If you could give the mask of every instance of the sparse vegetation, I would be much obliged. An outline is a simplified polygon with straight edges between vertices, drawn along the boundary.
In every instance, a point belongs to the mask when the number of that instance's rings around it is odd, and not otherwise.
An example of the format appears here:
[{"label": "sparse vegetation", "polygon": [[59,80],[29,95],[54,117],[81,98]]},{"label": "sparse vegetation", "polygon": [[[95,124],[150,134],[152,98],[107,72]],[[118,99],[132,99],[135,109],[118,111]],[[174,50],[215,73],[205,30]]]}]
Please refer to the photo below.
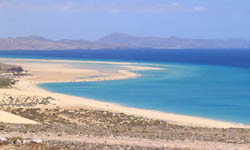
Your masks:
[{"label": "sparse vegetation", "polygon": [[0,62],[0,73],[19,73],[24,71],[22,67],[14,65],[5,64]]},{"label": "sparse vegetation", "polygon": [[1,77],[0,78],[0,88],[7,88],[14,84],[15,84],[15,80],[9,78]]},{"label": "sparse vegetation", "polygon": [[0,62],[0,88],[7,88],[14,84],[15,84],[16,80],[14,80],[14,78],[15,76],[19,76],[24,71],[22,67],[13,65],[4,64]]},{"label": "sparse vegetation", "polygon": [[250,129],[221,129],[209,128],[195,127],[181,126],[173,124],[169,124],[168,122],[160,120],[156,120],[133,116],[122,113],[116,113],[105,111],[98,110],[76,109],[72,110],[58,109],[47,109],[45,110],[37,108],[14,108],[12,109],[5,110],[17,115],[40,122],[42,125],[29,125],[19,126],[18,128],[9,125],[7,129],[6,128],[3,130],[25,132],[30,132],[39,134],[41,132],[49,133],[53,133],[57,135],[76,135],[80,136],[89,135],[94,135],[99,137],[103,137],[110,135],[122,137],[139,138],[149,139],[176,140],[184,141],[186,140],[214,142],[220,142],[240,144],[250,144]]}]

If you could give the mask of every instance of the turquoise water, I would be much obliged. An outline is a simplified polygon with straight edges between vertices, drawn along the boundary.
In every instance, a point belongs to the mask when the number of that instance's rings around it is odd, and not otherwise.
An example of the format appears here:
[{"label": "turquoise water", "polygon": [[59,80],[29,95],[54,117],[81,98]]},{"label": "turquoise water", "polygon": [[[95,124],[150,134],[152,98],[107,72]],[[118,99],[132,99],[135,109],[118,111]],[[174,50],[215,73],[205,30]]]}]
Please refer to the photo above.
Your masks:
[{"label": "turquoise water", "polygon": [[[155,63],[151,65],[158,67],[165,68],[165,70],[143,71],[135,71],[143,75],[137,78],[131,79],[110,81],[94,82],[62,83],[55,83],[41,84],[40,86],[51,91],[100,100],[114,103],[118,103],[126,106],[170,112],[180,114],[190,115],[210,118],[220,120],[250,124],[250,68],[241,68],[226,66],[198,65],[181,64]],[[115,66],[103,65],[107,68],[111,68]],[[100,63],[98,67],[103,67]]]},{"label": "turquoise water", "polygon": [[[133,79],[97,82],[59,83],[41,84],[40,86],[49,90],[56,92],[91,98],[104,101],[122,104],[126,106],[157,110],[165,112],[171,112],[179,114],[198,116],[221,120],[250,124],[250,50],[230,49],[207,50],[201,49],[165,50],[143,49],[135,49],[131,50],[79,50],[69,51],[65,50],[61,51],[27,51],[23,50],[13,51],[0,51],[0,57],[13,58],[59,59],[76,60],[97,60],[135,62],[146,62],[154,64],[148,66],[161,67],[166,68],[166,70],[144,71],[137,71],[143,76]],[[108,72],[116,72],[120,69],[125,69],[118,65],[98,64],[85,63],[87,64],[75,63],[73,65],[78,68],[83,68],[87,69],[96,68],[101,71]]]}]

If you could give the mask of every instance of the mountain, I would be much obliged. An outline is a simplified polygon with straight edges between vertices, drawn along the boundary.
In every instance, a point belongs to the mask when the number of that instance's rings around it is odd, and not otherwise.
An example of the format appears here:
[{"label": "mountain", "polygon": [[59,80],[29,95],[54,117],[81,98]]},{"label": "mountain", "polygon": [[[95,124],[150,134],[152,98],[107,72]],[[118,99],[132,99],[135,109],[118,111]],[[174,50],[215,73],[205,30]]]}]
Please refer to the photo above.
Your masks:
[{"label": "mountain", "polygon": [[237,39],[225,40],[193,39],[174,37],[163,38],[157,37],[144,37],[134,36],[127,34],[115,32],[110,34],[95,41],[62,39],[64,40],[50,40],[43,37],[34,35],[23,37],[18,37],[0,38],[0,50],[59,50],[82,49],[108,49],[131,48],[146,48],[167,49],[171,49],[194,48],[250,48],[250,41]]},{"label": "mountain", "polygon": [[137,47],[137,44],[135,43],[137,39],[136,37],[130,36],[132,35],[122,33],[114,32],[115,33],[111,33],[111,34],[104,37],[96,41],[96,43],[103,44],[107,44],[111,46],[112,45],[114,47]]},{"label": "mountain", "polygon": [[250,48],[250,41],[244,40],[218,40],[198,39],[193,39],[174,37],[163,38],[155,37],[144,37],[132,36],[127,34],[119,33],[116,32],[109,35],[98,40],[96,41],[99,43],[105,43],[111,45],[115,47],[119,47],[140,48],[158,48],[162,49],[167,48],[179,49],[184,48]]}]

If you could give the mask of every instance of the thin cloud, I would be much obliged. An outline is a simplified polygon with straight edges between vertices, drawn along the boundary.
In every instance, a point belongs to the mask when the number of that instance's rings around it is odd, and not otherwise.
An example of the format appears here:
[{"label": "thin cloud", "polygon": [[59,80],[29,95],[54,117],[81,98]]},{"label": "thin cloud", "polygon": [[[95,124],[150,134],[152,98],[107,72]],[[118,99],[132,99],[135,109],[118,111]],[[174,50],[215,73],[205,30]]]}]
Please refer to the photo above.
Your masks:
[{"label": "thin cloud", "polygon": [[94,0],[90,0],[78,1],[74,0],[62,1],[57,0],[53,1],[46,0],[38,2],[30,1],[5,0],[0,0],[0,8],[8,9],[13,10],[28,11],[32,11],[61,12],[68,13],[66,12],[89,13],[95,12],[121,14],[119,13],[158,13],[181,12],[187,12],[191,10],[195,12],[203,12],[207,10],[207,8],[200,6],[186,6],[181,3],[171,2],[161,2],[153,1],[146,3],[143,1],[138,0],[130,3],[122,1],[107,1],[109,2]]},{"label": "thin cloud", "polygon": [[117,9],[113,9],[112,8],[111,13],[117,14],[121,13],[121,10]]},{"label": "thin cloud", "polygon": [[9,4],[10,3],[6,0],[0,0],[0,8],[6,8]]},{"label": "thin cloud", "polygon": [[167,3],[163,4],[159,4],[146,6],[139,8],[143,11],[141,12],[150,13],[167,13],[173,11],[184,11],[185,9],[185,8],[182,4],[178,3]]},{"label": "thin cloud", "polygon": [[207,8],[202,6],[194,6],[193,9],[193,11],[198,12],[202,12],[207,11]]},{"label": "thin cloud", "polygon": [[183,8],[183,5],[179,3],[170,3],[170,5],[169,3],[167,7],[173,9],[179,9]]},{"label": "thin cloud", "polygon": [[63,10],[64,11],[68,11],[73,9],[74,7],[72,2],[70,1],[65,2],[64,4],[57,6],[57,8]]}]

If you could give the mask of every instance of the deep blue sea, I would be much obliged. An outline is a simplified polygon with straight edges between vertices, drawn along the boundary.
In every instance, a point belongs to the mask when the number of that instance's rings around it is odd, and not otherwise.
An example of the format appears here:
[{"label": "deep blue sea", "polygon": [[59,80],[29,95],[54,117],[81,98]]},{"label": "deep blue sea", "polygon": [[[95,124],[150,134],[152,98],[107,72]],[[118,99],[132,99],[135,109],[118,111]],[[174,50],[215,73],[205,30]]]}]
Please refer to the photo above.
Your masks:
[{"label": "deep blue sea", "polygon": [[[142,76],[132,79],[110,81],[94,82],[58,83],[41,84],[40,86],[51,91],[90,98],[109,102],[118,103],[127,106],[149,109],[158,110],[165,112],[170,112],[180,114],[204,117],[220,120],[250,124],[250,50],[237,49],[229,50],[194,50],[190,49],[180,50],[164,50],[142,49],[135,49],[133,50],[85,50],[63,51],[0,51],[0,57],[15,58],[31,58],[54,59],[87,60],[102,60],[115,61],[136,62],[143,63],[140,65],[165,68],[165,70],[138,71]],[[98,64],[96,67],[109,69],[115,66]],[[78,63],[79,67],[87,67]]]}]

